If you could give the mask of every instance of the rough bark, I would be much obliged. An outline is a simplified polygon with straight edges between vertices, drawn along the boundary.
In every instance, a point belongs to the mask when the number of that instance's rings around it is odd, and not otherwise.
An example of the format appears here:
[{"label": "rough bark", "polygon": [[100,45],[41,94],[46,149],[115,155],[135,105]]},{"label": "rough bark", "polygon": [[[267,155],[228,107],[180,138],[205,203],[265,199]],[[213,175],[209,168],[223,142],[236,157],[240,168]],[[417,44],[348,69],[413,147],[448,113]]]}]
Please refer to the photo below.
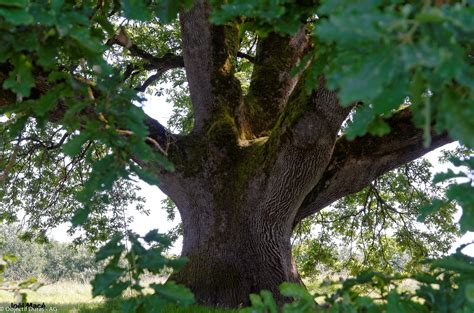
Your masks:
[{"label": "rough bark", "polygon": [[186,267],[172,278],[190,287],[200,303],[216,306],[235,307],[248,304],[248,295],[264,289],[272,291],[280,303],[284,301],[278,294],[278,286],[284,281],[299,282],[299,278],[291,258],[290,233],[286,231],[277,223],[268,223],[255,208],[254,204],[219,200],[220,194],[211,198],[199,196],[203,194],[211,195],[208,189],[194,190],[196,196],[192,202],[188,204],[196,207],[184,207],[181,201],[179,205],[184,227],[183,249],[182,254],[190,259]]},{"label": "rough bark", "polygon": [[[182,151],[171,150],[170,157],[176,163],[186,164],[178,167],[175,174],[163,173],[161,187],[176,203],[183,222],[184,234],[182,255],[189,258],[189,263],[171,279],[190,287],[200,303],[217,306],[234,307],[248,304],[248,294],[258,292],[263,289],[272,290],[280,303],[284,301],[278,293],[278,286],[284,281],[301,282],[291,258],[291,223],[284,218],[278,219],[275,214],[287,214],[288,207],[283,208],[284,202],[288,205],[295,200],[288,198],[287,200],[277,199],[270,186],[274,184],[272,175],[265,172],[267,149],[264,143],[239,148],[230,153],[223,151],[210,142],[204,141],[197,143],[181,138],[177,145],[183,147]],[[298,208],[293,203],[293,212]],[[191,163],[194,168],[188,168]]]}]

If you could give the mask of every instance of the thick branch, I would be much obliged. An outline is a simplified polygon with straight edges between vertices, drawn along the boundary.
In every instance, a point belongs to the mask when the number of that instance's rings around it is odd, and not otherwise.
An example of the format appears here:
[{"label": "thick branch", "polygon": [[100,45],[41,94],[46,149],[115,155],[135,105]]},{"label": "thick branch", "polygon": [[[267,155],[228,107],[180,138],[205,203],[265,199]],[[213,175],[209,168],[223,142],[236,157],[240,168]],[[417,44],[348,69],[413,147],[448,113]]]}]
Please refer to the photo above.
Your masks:
[{"label": "thick branch", "polygon": [[148,77],[141,85],[136,87],[135,90],[139,91],[140,92],[144,92],[150,85],[154,83],[161,78],[164,73],[170,69],[179,67],[181,66],[174,66],[172,63],[168,66],[164,65],[161,69],[158,69],[156,73]]},{"label": "thick branch", "polygon": [[148,128],[149,136],[150,137],[158,142],[160,145],[165,146],[170,144],[170,139],[171,141],[174,137],[164,126],[155,119],[152,118],[145,114],[147,118],[146,117],[145,123]]},{"label": "thick branch", "polygon": [[162,57],[157,57],[147,52],[139,47],[130,40],[122,28],[118,35],[113,39],[109,40],[107,44],[111,45],[116,44],[128,49],[131,55],[142,59],[146,61],[145,70],[156,70],[161,71],[169,69],[174,68],[184,67],[183,57],[169,53],[166,54]]},{"label": "thick branch", "polygon": [[268,148],[267,162],[264,166],[264,171],[268,173],[268,180],[265,185],[266,190],[260,193],[265,195],[264,204],[264,210],[268,211],[270,215],[279,214],[289,222],[290,229],[298,208],[306,195],[319,180],[330,160],[339,129],[351,109],[340,107],[336,93],[325,88],[324,80],[321,79],[319,86],[312,94],[308,95],[304,87],[304,80],[299,82],[275,128],[266,144]]},{"label": "thick branch", "polygon": [[283,37],[275,33],[269,34],[266,38],[262,38],[258,41],[256,54],[250,87],[243,106],[240,110],[240,124],[243,132],[248,138],[260,136],[273,127],[279,115],[283,110],[292,91],[299,79],[299,75],[293,77],[290,73],[292,69],[308,48],[309,42],[304,27],[297,34],[292,37]]},{"label": "thick branch", "polygon": [[180,13],[180,21],[183,45],[184,63],[193,107],[194,121],[194,132],[199,132],[212,122],[215,116],[224,113],[232,114],[241,101],[241,94],[240,83],[234,76],[234,69],[232,60],[236,57],[239,43],[239,30],[237,24],[211,25],[209,21],[210,6],[206,0],[195,1],[192,10]]},{"label": "thick branch", "polygon": [[[131,55],[142,59],[148,62],[143,66],[147,70],[156,70],[157,72],[146,79],[144,83],[134,89],[140,92],[144,92],[150,85],[160,79],[165,72],[171,69],[184,67],[184,61],[182,56],[178,56],[171,53],[167,53],[162,57],[156,57],[140,48],[129,39],[124,29],[122,28],[116,37],[108,41],[108,45],[116,44],[128,49]],[[123,77],[126,79],[131,76],[134,69],[134,67],[129,65],[126,69]]]},{"label": "thick branch", "polygon": [[[157,72],[146,79],[144,83],[134,89],[140,92],[144,92],[150,85],[160,79],[165,72],[171,69],[184,67],[184,62],[182,57],[171,54],[166,54],[162,57],[155,57],[142,50],[135,45],[132,45],[129,49],[132,55],[140,57],[144,59],[149,62],[143,67],[147,70],[156,70]],[[134,67],[127,67],[124,75],[125,79],[131,76]]]},{"label": "thick branch", "polygon": [[295,147],[303,149],[314,149],[316,145],[324,145],[331,154],[333,145],[343,122],[347,117],[353,106],[343,107],[341,106],[336,92],[327,90],[324,77],[320,77],[318,87],[311,94],[307,94],[305,87],[305,79],[299,81],[276,125],[270,137],[270,141],[285,141],[285,137],[290,141],[281,145],[282,149],[294,149]]},{"label": "thick branch", "polygon": [[304,200],[296,216],[294,225],[306,217],[317,212],[337,200],[345,196],[359,191],[368,185],[375,179],[383,174],[404,164],[414,160],[439,147],[453,141],[446,133],[438,134],[432,133],[432,141],[429,147],[423,147],[423,131],[413,125],[411,120],[412,116],[410,109],[406,108],[398,112],[388,120],[391,130],[389,134],[382,137],[368,135],[349,141],[344,137],[339,138],[336,144],[334,152],[322,178]]},{"label": "thick branch", "polygon": [[184,61],[182,56],[176,55],[170,53],[166,53],[163,57],[154,57],[150,60],[146,59],[149,63],[144,65],[145,70],[156,70],[160,72],[160,71],[164,73],[166,71],[175,68],[180,68],[184,67]]}]

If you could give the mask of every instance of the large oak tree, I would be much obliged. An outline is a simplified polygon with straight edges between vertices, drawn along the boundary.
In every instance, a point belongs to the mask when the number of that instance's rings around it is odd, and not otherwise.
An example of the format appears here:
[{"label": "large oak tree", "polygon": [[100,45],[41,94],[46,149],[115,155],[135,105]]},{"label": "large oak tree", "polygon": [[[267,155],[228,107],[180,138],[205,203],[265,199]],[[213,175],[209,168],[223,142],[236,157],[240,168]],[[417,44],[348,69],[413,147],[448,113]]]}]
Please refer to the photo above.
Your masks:
[{"label": "large oak tree", "polygon": [[[38,142],[34,146],[52,150],[66,143],[65,153],[86,157],[93,164],[89,185],[80,189],[79,201],[86,206],[73,217],[76,224],[84,223],[91,210],[90,194],[110,188],[117,177],[127,177],[130,171],[150,181],[158,177],[160,189],[176,203],[183,222],[184,235],[182,255],[190,260],[172,279],[189,286],[200,302],[215,305],[236,306],[248,302],[248,294],[266,288],[278,296],[278,286],[283,282],[301,282],[292,257],[290,237],[297,224],[345,196],[359,191],[381,175],[453,140],[446,130],[451,123],[435,130],[429,110],[424,130],[420,128],[417,100],[437,86],[424,84],[423,75],[416,71],[416,58],[406,69],[407,77],[413,77],[414,84],[392,73],[401,66],[396,62],[389,66],[381,59],[367,65],[366,76],[361,75],[341,86],[335,84],[334,58],[340,63],[345,54],[333,47],[328,35],[313,36],[318,2],[294,5],[301,11],[290,11],[293,29],[273,29],[264,23],[257,23],[262,16],[216,18],[213,25],[210,21],[212,5],[205,1],[195,1],[179,14],[179,30],[163,26],[157,21],[118,27],[126,19],[148,19],[145,1],[131,9],[127,0],[121,4],[99,1],[94,5],[71,1],[67,5],[27,4],[30,13],[17,12],[28,1],[17,1],[11,6],[0,1],[5,47],[0,53],[0,108],[10,114],[11,141],[17,137],[17,148],[22,148],[21,130],[30,117],[35,117],[40,128],[45,122],[64,126],[64,130],[50,135],[51,145]],[[143,92],[158,82],[169,70],[184,68],[189,89],[193,126],[188,134],[175,134],[136,107],[132,101],[136,92]],[[372,108],[372,99],[384,103],[383,109],[372,113],[362,131],[346,136],[347,122],[354,112]],[[1,180],[6,180],[16,158],[14,145],[5,159]],[[242,59],[252,68],[247,82],[237,75]],[[450,83],[456,91],[463,88],[463,75],[455,73]],[[107,146],[101,153],[86,153],[94,142]],[[29,32],[31,45],[15,42],[15,31],[26,38]],[[345,70],[355,64],[355,59],[348,55]],[[158,41],[156,31],[161,31],[170,39]],[[360,97],[372,85],[376,86],[366,98]],[[354,41],[359,40],[361,27],[354,30]],[[107,50],[109,62],[101,61],[102,53]],[[472,101],[472,95],[461,90],[460,94]],[[341,39],[349,31],[341,26]],[[407,44],[416,37],[399,39]],[[372,72],[382,72],[386,82]],[[50,38],[60,41],[48,47]],[[65,24],[55,17],[64,14]],[[396,94],[381,92],[393,88]],[[414,104],[403,99],[409,95]],[[240,15],[250,14],[241,8]],[[347,85],[355,90],[350,94]],[[257,45],[251,48],[252,39]]]}]

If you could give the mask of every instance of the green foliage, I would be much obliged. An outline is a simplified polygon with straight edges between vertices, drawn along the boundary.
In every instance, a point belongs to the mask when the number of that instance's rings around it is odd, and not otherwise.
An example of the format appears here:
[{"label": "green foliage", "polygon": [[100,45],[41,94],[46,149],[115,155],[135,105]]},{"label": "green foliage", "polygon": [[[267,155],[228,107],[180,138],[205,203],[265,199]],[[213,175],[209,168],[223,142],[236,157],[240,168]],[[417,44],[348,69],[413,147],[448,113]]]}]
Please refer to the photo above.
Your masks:
[{"label": "green foliage", "polygon": [[465,120],[459,115],[474,117],[471,102],[473,95],[472,72],[472,61],[468,56],[472,44],[473,24],[467,21],[473,17],[473,12],[464,4],[447,5],[440,7],[424,4],[394,4],[388,1],[365,1],[355,4],[345,0],[336,4],[330,1],[325,1],[317,12],[322,15],[321,23],[316,26],[314,35],[329,48],[318,53],[331,53],[330,63],[325,65],[324,71],[332,88],[337,88],[342,102],[347,105],[360,100],[365,104],[358,109],[348,130],[348,136],[363,135],[367,130],[374,134],[382,128],[373,124],[378,116],[388,117],[409,97],[418,125],[423,126],[429,143],[430,127],[433,121],[438,132],[448,129],[452,136],[472,148],[473,144],[468,133],[473,131],[474,126],[468,122],[457,125],[451,124],[450,119]]},{"label": "green foliage", "polygon": [[[85,179],[92,169],[91,165],[86,161],[86,156],[95,160],[99,159],[106,155],[107,149],[102,145],[89,141],[75,156],[66,156],[61,150],[61,143],[66,142],[70,135],[63,127],[48,124],[39,130],[35,122],[28,122],[19,136],[13,139],[8,132],[14,123],[13,119],[0,124],[0,167],[12,160],[12,155],[16,155],[8,176],[3,182],[0,192],[0,220],[10,223],[17,221],[19,211],[23,213],[22,219],[26,238],[46,239],[44,235],[50,229],[59,224],[68,222],[76,210],[81,204],[72,195],[84,189]],[[112,184],[112,189],[105,191],[99,191],[91,198],[89,218],[82,226],[84,232],[78,233],[77,242],[92,244],[95,242],[106,241],[110,235],[124,230],[132,220],[124,214],[128,206],[135,205],[139,212],[145,212],[143,207],[144,199],[136,194],[140,189],[128,180],[120,179]]]},{"label": "green foliage", "polygon": [[[175,221],[177,210],[177,208],[175,204],[169,196],[161,201],[162,207],[166,212],[168,221]],[[179,223],[179,224],[168,231],[166,235],[167,235],[170,240],[174,243],[178,238],[183,236],[183,228],[182,223]]]},{"label": "green foliage", "polygon": [[181,70],[175,70],[170,73],[164,78],[163,83],[168,84],[172,84],[171,88],[167,88],[162,92],[157,94],[163,94],[167,96],[167,101],[173,103],[173,107],[172,114],[168,121],[168,127],[174,132],[180,134],[189,134],[194,126],[194,120],[191,101],[188,89],[185,73]]},{"label": "green foliage", "polygon": [[[0,22],[2,46],[0,50],[0,62],[8,64],[8,77],[1,87],[11,90],[18,100],[14,105],[1,108],[2,152],[1,163],[7,166],[2,179],[5,184],[0,193],[2,221],[15,222],[20,208],[25,209],[29,228],[24,238],[40,238],[45,241],[45,233],[51,227],[70,219],[75,227],[81,226],[87,232],[77,240],[96,243],[124,230],[129,221],[123,214],[127,204],[141,200],[135,194],[136,188],[128,181],[133,175],[156,184],[156,178],[132,161],[132,155],[172,172],[173,166],[165,157],[146,144],[148,131],[144,123],[146,117],[141,108],[133,103],[142,100],[132,86],[124,89],[120,61],[110,62],[116,55],[105,43],[117,33],[118,25],[113,19],[121,18],[144,21],[154,18],[168,23],[176,17],[178,10],[189,7],[192,2],[162,1],[37,1],[0,2]],[[193,302],[193,295],[183,287],[172,283],[151,285],[155,295],[146,295],[138,280],[144,272],[159,273],[165,266],[176,269],[183,265],[183,260],[168,260],[160,254],[170,244],[166,238],[153,232],[142,238],[132,234],[126,235],[131,244],[129,252],[116,241],[108,244],[99,251],[97,261],[112,256],[102,274],[98,274],[94,281],[94,295],[116,297],[129,287],[137,295],[123,304],[123,311],[144,310],[148,312],[160,311],[167,302],[185,305]],[[118,262],[122,253],[130,265],[128,269],[122,268]],[[64,106],[58,118],[53,117],[58,107]],[[48,208],[38,217],[36,207]],[[140,36],[140,24],[136,24],[135,38]],[[38,91],[42,93],[40,97],[25,98]],[[49,125],[50,117],[62,127]],[[50,264],[52,268],[59,270],[59,264]],[[139,240],[144,240],[149,248],[145,248]],[[169,46],[165,45],[160,49],[169,50]]]},{"label": "green foliage", "polygon": [[302,21],[314,16],[314,10],[317,4],[312,1],[302,1],[298,2],[286,0],[264,1],[240,0],[234,1],[225,1],[214,0],[213,3],[215,7],[211,20],[213,23],[222,24],[229,20],[237,18],[242,16],[248,19],[248,23],[247,27],[256,30],[262,35],[266,35],[271,31],[275,31],[287,34],[292,34],[296,32],[300,29]]},{"label": "green foliage", "polygon": [[[145,291],[145,287],[140,284],[140,278],[146,271],[155,274],[161,273],[166,267],[175,270],[179,270],[187,260],[182,258],[178,259],[168,259],[162,253],[170,246],[171,242],[167,236],[160,234],[154,230],[141,237],[131,232],[127,233],[127,238],[119,235],[114,237],[97,252],[96,261],[109,260],[103,271],[96,275],[92,283],[93,288],[92,292],[94,297],[100,295],[110,299],[121,297],[127,288],[132,291],[133,297],[125,299],[121,305],[121,311],[126,312],[163,312],[168,304],[177,304],[181,306],[187,306],[194,303],[194,297],[190,290],[171,281],[161,284],[154,283],[149,286],[154,292],[148,295]],[[123,256],[128,266],[124,268],[120,262]],[[123,242],[125,238],[131,246],[127,248]]]},{"label": "green foliage", "polygon": [[[450,170],[446,173],[437,174],[434,179],[435,182],[443,182],[451,180],[457,180],[458,183],[449,185],[446,194],[449,200],[457,202],[462,207],[463,213],[459,221],[461,232],[474,231],[474,193],[471,192],[474,185],[473,177],[472,173],[474,172],[474,157],[471,152],[470,157],[460,158],[454,157],[450,159],[454,166],[464,167],[464,171],[459,171],[456,173]],[[436,207],[446,202],[437,198],[438,201],[434,203]]]},{"label": "green foliage", "polygon": [[[58,102],[68,102],[60,122],[68,136],[63,151],[66,156],[73,157],[79,155],[91,144],[103,146],[103,153],[99,156],[87,151],[82,155],[90,170],[87,179],[81,178],[83,182],[76,198],[83,206],[74,215],[72,221],[74,225],[83,225],[97,204],[98,193],[111,189],[115,181],[128,178],[134,174],[143,178],[150,178],[128,157],[131,153],[143,160],[153,162],[168,170],[173,170],[172,165],[160,153],[152,153],[153,148],[145,143],[148,132],[144,124],[145,114],[132,102],[141,100],[133,89],[123,88],[121,72],[103,56],[107,48],[104,44],[115,32],[116,26],[108,20],[109,14],[120,11],[130,18],[142,20],[150,18],[148,6],[153,6],[165,19],[173,18],[181,6],[167,1],[148,3],[141,1],[101,2],[96,5],[90,1],[37,1],[15,2],[1,5],[0,23],[2,43],[0,62],[8,62],[11,69],[2,87],[16,93],[17,103],[9,107],[2,107],[0,114],[8,114],[10,124],[16,127],[5,127],[6,142],[20,139],[27,123],[34,117],[34,127],[40,131],[45,128],[46,118],[58,106]],[[42,86],[51,86],[39,97],[21,101],[37,89],[43,90]],[[87,106],[92,107],[91,111],[79,118],[75,116]],[[103,204],[112,201],[104,192],[100,197]],[[121,135],[123,129],[128,130],[131,135]],[[50,73],[43,77],[39,72]]]}]

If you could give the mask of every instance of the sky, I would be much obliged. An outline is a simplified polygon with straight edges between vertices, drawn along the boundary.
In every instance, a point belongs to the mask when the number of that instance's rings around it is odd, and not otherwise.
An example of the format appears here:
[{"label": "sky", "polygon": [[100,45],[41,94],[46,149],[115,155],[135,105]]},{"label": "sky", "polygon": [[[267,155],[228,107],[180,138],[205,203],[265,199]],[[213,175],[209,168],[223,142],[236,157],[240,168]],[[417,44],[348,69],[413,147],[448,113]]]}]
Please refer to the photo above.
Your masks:
[{"label": "sky", "polygon": [[[157,229],[161,232],[166,232],[179,223],[179,215],[177,215],[176,220],[172,222],[167,220],[167,215],[165,210],[161,209],[162,206],[161,201],[167,197],[159,188],[140,181],[139,185],[142,190],[138,193],[146,199],[145,208],[151,211],[149,215],[137,213],[133,207],[129,208],[128,213],[134,219],[129,228],[140,235],[144,235],[150,230]],[[145,112],[151,117],[156,119],[165,126],[172,113],[172,104],[167,102],[164,97],[147,96],[147,99],[143,107]],[[448,170],[448,165],[442,165],[437,161],[441,150],[446,149],[454,149],[458,143],[453,143],[431,152],[425,156],[434,166],[434,172],[440,172]],[[69,242],[73,239],[65,232],[68,228],[68,224],[63,224],[50,232],[50,236],[54,239],[63,242]],[[464,243],[474,241],[474,232],[469,232],[456,242],[452,250]],[[170,251],[171,253],[179,255],[181,251],[182,240],[178,240]],[[474,245],[471,245],[462,252],[467,253],[474,257]],[[458,219],[462,212],[458,212]]]}]

